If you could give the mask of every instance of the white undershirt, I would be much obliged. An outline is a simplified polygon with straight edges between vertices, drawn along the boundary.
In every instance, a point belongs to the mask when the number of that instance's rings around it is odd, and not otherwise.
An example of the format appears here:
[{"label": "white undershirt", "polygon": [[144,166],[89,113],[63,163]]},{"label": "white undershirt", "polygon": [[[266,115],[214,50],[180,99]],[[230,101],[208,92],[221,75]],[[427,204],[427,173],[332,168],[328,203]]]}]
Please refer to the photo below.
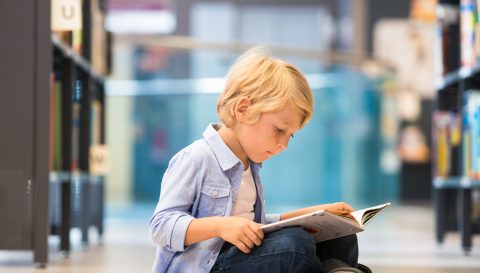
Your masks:
[{"label": "white undershirt", "polygon": [[233,206],[233,211],[232,216],[238,216],[247,218],[254,221],[254,205],[256,201],[256,189],[250,166],[248,169],[243,172],[243,174],[237,198]]}]

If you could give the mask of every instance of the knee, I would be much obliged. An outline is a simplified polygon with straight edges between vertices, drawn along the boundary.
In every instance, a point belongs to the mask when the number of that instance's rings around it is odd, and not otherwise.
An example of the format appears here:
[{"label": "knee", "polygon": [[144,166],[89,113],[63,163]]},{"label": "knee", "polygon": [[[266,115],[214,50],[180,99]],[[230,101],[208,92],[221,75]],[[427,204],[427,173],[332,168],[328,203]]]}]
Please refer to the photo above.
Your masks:
[{"label": "knee", "polygon": [[315,242],[312,236],[302,228],[298,227],[292,227],[280,230],[271,234],[272,236],[266,240],[270,239],[275,241],[275,244],[286,252],[292,252],[300,254],[311,257],[316,255],[316,247]]},{"label": "knee", "polygon": [[[334,249],[333,256],[352,266],[356,266],[358,259],[358,244],[357,237],[354,233],[353,235],[344,236],[330,241],[324,242],[328,245],[323,245],[320,247],[327,246],[327,248]],[[320,254],[320,256],[324,256],[326,254]],[[325,253],[324,251],[319,253]]]},{"label": "knee", "polygon": [[302,228],[294,227],[290,227],[268,234],[267,233],[262,245],[257,250],[252,253],[252,256],[258,256],[265,257],[270,256],[270,260],[275,262],[269,264],[268,267],[269,272],[315,272],[319,271],[321,265],[320,261],[316,255],[316,246],[312,236]]},{"label": "knee", "polygon": [[358,248],[358,242],[356,233],[351,235],[344,236],[336,239],[336,244],[344,246],[348,248],[354,249]]}]

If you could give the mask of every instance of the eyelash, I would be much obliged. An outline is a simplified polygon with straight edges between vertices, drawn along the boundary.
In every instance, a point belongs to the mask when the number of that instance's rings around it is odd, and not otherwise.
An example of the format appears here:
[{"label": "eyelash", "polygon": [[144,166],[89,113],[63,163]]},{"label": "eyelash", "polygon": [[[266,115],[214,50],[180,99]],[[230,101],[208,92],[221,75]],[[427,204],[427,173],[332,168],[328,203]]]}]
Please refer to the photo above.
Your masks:
[{"label": "eyelash", "polygon": [[[277,132],[283,134],[285,131],[283,129],[277,128],[276,127]],[[290,136],[293,140],[294,138],[294,134],[290,134]]]}]

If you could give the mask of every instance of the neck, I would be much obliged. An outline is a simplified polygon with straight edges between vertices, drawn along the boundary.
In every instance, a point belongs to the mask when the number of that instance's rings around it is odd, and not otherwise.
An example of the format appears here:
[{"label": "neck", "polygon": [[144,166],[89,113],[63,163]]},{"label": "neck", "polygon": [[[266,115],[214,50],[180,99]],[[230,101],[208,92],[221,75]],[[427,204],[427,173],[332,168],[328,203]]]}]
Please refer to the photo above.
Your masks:
[{"label": "neck", "polygon": [[248,158],[243,149],[238,139],[232,129],[227,127],[223,124],[218,131],[219,134],[222,139],[225,143],[230,149],[242,162],[244,166],[244,170],[248,169],[249,163],[249,162]]}]

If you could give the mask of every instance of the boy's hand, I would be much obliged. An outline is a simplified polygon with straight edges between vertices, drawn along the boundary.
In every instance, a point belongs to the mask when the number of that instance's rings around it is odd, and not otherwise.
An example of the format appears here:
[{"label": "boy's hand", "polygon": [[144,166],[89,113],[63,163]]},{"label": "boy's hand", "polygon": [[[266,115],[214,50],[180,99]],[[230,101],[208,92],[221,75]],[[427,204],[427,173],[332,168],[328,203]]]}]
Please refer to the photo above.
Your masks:
[{"label": "boy's hand", "polygon": [[356,219],[350,214],[350,213],[354,211],[354,208],[348,204],[344,202],[335,202],[337,203],[327,204],[325,210],[329,212],[334,214],[339,215],[345,216],[354,220]]},{"label": "boy's hand", "polygon": [[339,215],[350,213],[354,211],[353,207],[348,204],[344,202],[337,202],[335,203],[327,204],[325,210],[331,213]]},{"label": "boy's hand", "polygon": [[255,245],[260,246],[264,237],[263,231],[260,227],[261,225],[251,220],[241,217],[230,216],[232,217],[224,217],[224,220],[219,228],[219,236],[226,241],[238,247],[241,251],[245,253],[249,253],[251,248],[253,248]]}]

